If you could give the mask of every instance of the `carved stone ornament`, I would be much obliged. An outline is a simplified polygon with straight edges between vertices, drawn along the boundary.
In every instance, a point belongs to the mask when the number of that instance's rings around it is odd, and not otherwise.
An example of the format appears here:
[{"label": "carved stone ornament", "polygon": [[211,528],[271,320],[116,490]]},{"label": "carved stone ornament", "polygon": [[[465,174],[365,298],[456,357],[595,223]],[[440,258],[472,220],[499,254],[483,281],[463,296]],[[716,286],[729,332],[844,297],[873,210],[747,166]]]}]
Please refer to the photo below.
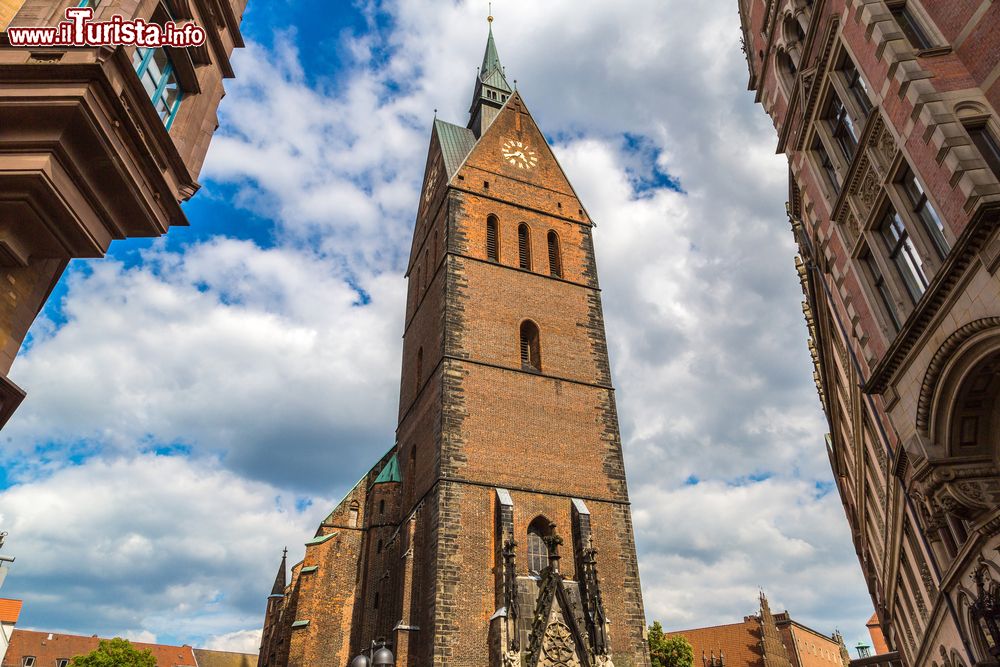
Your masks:
[{"label": "carved stone ornament", "polygon": [[935,470],[926,484],[924,495],[931,499],[931,505],[944,512],[963,519],[970,520],[974,519],[983,512],[994,509],[1000,504],[1000,479],[994,466],[974,465],[976,466],[955,466],[943,467]]},{"label": "carved stone ornament", "polygon": [[539,662],[540,667],[580,667],[580,662],[576,651],[575,640],[573,634],[569,627],[560,622],[552,622],[546,628],[542,643],[542,658]]},{"label": "carved stone ornament", "polygon": [[879,180],[876,172],[870,165],[862,180],[858,193],[861,202],[865,208],[867,213],[871,210],[880,187]]},{"label": "carved stone ornament", "polygon": [[503,656],[503,667],[521,667],[522,665],[521,655],[519,651],[506,651]]},{"label": "carved stone ornament", "polygon": [[599,655],[595,657],[595,667],[614,667],[614,664],[610,655]]},{"label": "carved stone ornament", "polygon": [[847,216],[847,226],[851,235],[852,235],[852,240],[856,240],[860,236],[860,231],[858,221],[856,217],[853,212],[849,212]]},{"label": "carved stone ornament", "polygon": [[881,133],[878,138],[877,145],[877,149],[884,161],[888,164],[892,162],[897,150],[895,140],[891,133],[887,127],[883,127]]}]

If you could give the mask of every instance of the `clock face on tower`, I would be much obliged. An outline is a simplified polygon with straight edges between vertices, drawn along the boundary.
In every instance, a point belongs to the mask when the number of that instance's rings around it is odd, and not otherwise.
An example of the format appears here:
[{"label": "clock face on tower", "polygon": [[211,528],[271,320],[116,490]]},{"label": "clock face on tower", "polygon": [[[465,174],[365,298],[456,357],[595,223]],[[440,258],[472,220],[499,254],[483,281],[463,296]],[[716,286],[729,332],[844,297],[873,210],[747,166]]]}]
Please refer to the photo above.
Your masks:
[{"label": "clock face on tower", "polygon": [[529,169],[537,165],[538,159],[536,153],[525,144],[520,141],[512,139],[507,139],[502,146],[502,156],[508,163],[520,169]]}]

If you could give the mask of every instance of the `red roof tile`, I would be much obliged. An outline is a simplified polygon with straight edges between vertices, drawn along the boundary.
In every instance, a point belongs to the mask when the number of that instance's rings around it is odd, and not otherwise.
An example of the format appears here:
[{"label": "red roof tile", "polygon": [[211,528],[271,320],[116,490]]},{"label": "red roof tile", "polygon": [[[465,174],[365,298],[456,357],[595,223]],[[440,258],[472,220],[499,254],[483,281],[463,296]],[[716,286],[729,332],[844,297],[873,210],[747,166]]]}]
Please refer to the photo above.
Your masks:
[{"label": "red roof tile", "polygon": [[5,599],[0,599],[0,622],[13,624],[17,622],[23,604],[21,600]]},{"label": "red roof tile", "polygon": [[[5,657],[0,667],[21,667],[24,656],[33,656],[37,665],[56,665],[59,659],[68,659],[89,653],[98,647],[101,638],[30,631],[15,629],[12,634],[10,644]],[[157,667],[197,667],[192,648],[188,646],[181,647],[133,642],[133,646],[140,650],[150,649],[156,660]]]}]

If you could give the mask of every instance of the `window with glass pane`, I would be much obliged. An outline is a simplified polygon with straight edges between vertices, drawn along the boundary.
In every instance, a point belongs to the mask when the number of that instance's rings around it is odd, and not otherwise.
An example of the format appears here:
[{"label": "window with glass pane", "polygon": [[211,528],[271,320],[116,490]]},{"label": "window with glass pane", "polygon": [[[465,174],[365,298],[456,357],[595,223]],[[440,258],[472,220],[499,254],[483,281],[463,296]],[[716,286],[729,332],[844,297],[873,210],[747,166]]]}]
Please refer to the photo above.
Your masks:
[{"label": "window with glass pane", "polygon": [[133,64],[137,74],[153,104],[157,113],[163,121],[165,126],[169,130],[179,107],[182,94],[174,69],[173,64],[165,50],[161,48],[153,49],[137,48],[133,55]]},{"label": "window with glass pane", "polygon": [[867,87],[857,68],[851,59],[846,57],[842,70],[849,91],[863,115],[867,118],[873,108],[870,95]]},{"label": "window with glass pane", "polygon": [[858,144],[858,135],[852,120],[842,102],[836,94],[832,94],[827,107],[826,118],[830,126],[831,132],[844,154],[848,162],[852,160]]},{"label": "window with glass pane", "polygon": [[549,563],[549,556],[548,549],[541,534],[534,528],[530,528],[528,534],[528,568],[530,572],[539,573],[547,567]]},{"label": "window with glass pane", "polygon": [[921,222],[939,254],[941,259],[945,259],[951,247],[944,234],[944,226],[940,216],[929,201],[923,188],[916,179],[912,171],[908,167],[902,175],[900,183],[907,196],[915,215]]},{"label": "window with glass pane", "polygon": [[921,50],[930,48],[932,44],[926,32],[921,25],[908,3],[904,2],[890,6],[890,10],[901,30],[914,49]]},{"label": "window with glass pane", "polygon": [[80,0],[78,7],[92,7],[97,8],[101,4],[101,0]]},{"label": "window with glass pane", "polygon": [[1000,145],[986,124],[982,123],[977,125],[966,127],[970,137],[997,178],[1000,179]]},{"label": "window with glass pane", "polygon": [[895,330],[899,331],[900,323],[895,302],[892,297],[880,268],[871,253],[866,249],[861,257],[870,275],[874,288],[880,299],[883,307],[889,316],[894,326]]},{"label": "window with glass pane", "polygon": [[815,137],[812,148],[816,155],[822,170],[835,193],[839,193],[840,187],[836,171],[830,156],[820,138]]},{"label": "window with glass pane", "polygon": [[896,267],[908,291],[914,302],[918,301],[928,286],[928,281],[923,267],[922,262],[902,219],[896,211],[890,208],[883,219],[880,231],[890,256]]}]

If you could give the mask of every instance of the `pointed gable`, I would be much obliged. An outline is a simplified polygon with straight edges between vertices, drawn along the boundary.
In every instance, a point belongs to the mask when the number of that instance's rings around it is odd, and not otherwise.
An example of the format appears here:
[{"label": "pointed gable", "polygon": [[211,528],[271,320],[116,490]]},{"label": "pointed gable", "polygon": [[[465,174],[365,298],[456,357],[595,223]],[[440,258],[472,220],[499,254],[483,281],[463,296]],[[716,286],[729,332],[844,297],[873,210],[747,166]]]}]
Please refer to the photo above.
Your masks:
[{"label": "pointed gable", "polygon": [[[476,177],[476,173],[497,175],[532,186],[539,186],[565,198],[562,209],[565,216],[588,220],[582,205],[560,164],[528,110],[520,94],[516,91],[501,109],[497,117],[472,149],[460,171],[466,181],[476,182],[484,179]],[[498,184],[503,190],[491,190],[491,194],[512,201],[518,201],[515,189]],[[512,141],[520,143],[514,145],[513,152],[520,151],[529,158],[528,162],[517,159],[513,165],[510,161],[511,148],[505,148],[505,144]]]}]

